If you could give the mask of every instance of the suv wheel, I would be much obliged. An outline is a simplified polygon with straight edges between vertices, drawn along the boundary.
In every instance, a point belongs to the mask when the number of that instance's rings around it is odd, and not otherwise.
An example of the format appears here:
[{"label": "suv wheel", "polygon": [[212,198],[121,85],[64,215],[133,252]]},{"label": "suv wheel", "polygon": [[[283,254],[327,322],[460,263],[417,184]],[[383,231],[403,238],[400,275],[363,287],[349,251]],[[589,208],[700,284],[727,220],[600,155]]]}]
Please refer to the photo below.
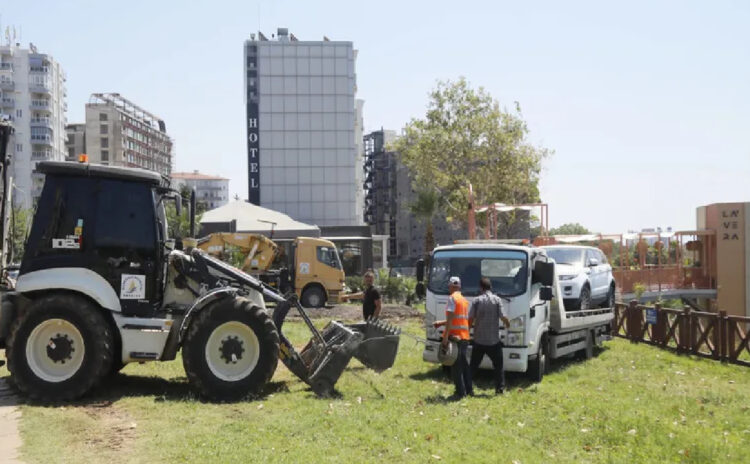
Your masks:
[{"label": "suv wheel", "polygon": [[591,293],[590,289],[587,285],[582,288],[578,302],[578,309],[585,310],[590,309],[591,305]]}]

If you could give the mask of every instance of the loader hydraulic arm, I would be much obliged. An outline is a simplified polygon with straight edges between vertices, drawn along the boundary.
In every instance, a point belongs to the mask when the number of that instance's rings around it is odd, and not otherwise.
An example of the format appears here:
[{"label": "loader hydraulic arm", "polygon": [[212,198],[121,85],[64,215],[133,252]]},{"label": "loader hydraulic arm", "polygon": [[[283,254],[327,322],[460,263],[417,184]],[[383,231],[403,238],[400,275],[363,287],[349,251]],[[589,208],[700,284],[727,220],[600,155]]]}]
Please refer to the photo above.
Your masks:
[{"label": "loader hydraulic arm", "polygon": [[[371,320],[358,324],[346,325],[337,321],[332,321],[322,330],[318,330],[294,294],[286,298],[254,277],[210,256],[198,249],[193,249],[191,254],[197,266],[212,270],[239,284],[260,292],[265,298],[276,303],[272,319],[278,331],[280,340],[279,358],[289,370],[310,386],[317,395],[330,396],[334,391],[334,385],[353,356],[366,366],[377,371],[382,371],[391,367],[394,363],[398,348],[400,329],[378,320]],[[314,336],[299,353],[281,331],[289,311],[294,307]]]}]

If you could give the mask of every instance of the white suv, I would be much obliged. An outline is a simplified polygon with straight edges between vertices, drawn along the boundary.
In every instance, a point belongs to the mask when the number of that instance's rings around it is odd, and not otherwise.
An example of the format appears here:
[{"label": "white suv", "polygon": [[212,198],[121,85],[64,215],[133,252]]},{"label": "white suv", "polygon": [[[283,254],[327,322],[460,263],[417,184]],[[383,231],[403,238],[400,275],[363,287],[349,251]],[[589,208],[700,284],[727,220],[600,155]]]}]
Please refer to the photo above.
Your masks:
[{"label": "white suv", "polygon": [[557,264],[557,273],[566,309],[589,309],[599,305],[603,307],[613,307],[615,302],[615,283],[612,273],[612,268],[603,252],[596,247],[564,245],[543,246],[549,256],[553,258]]}]

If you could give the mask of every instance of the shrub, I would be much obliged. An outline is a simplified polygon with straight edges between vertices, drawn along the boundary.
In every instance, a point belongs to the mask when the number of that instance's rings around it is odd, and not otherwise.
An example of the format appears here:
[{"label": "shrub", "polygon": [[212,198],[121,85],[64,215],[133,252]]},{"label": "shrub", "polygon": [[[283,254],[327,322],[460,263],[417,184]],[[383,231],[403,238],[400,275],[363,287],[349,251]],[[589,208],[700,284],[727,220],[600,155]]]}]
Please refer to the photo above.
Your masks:
[{"label": "shrub", "polygon": [[363,277],[354,275],[352,276],[347,276],[345,282],[350,292],[356,293],[364,290]]}]

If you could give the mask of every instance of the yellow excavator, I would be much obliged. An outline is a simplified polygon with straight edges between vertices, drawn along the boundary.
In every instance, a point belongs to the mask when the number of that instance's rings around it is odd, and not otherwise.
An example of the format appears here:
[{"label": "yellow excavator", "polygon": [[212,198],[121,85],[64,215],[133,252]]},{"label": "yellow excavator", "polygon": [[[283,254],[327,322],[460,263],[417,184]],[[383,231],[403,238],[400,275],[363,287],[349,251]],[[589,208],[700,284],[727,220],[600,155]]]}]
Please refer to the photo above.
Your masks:
[{"label": "yellow excavator", "polygon": [[279,245],[263,235],[248,233],[213,233],[199,240],[198,247],[210,254],[226,261],[236,262],[242,260],[241,269],[250,274],[256,275],[283,293],[293,289],[303,306],[317,308],[329,303],[334,304],[344,300],[345,276],[337,249],[332,242],[320,238],[300,237],[293,240],[289,258],[284,266],[274,269],[276,263],[282,260],[285,254]]}]

